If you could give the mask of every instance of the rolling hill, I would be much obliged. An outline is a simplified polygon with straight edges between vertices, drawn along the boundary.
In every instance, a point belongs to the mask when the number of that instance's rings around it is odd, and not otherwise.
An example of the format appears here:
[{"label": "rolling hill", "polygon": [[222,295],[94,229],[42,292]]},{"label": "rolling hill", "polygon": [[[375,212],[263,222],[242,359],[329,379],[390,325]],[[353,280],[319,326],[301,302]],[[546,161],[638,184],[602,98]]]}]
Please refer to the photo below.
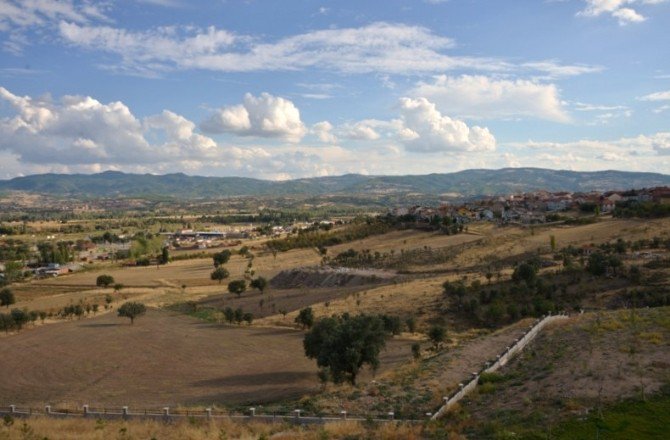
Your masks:
[{"label": "rolling hill", "polygon": [[531,168],[506,168],[497,170],[467,170],[453,173],[398,176],[368,176],[353,174],[339,176],[308,178],[283,181],[272,181],[243,177],[213,177],[191,176],[180,173],[163,175],[133,174],[111,171],[95,174],[44,174],[21,177],[0,181],[0,191],[19,191],[68,197],[132,197],[155,196],[179,198],[217,198],[235,196],[315,196],[331,194],[365,195],[384,194],[428,194],[433,195],[450,194],[462,197],[470,197],[532,191],[542,189],[552,191],[579,191],[625,189],[670,185],[670,175],[651,173],[615,171],[580,172]]}]

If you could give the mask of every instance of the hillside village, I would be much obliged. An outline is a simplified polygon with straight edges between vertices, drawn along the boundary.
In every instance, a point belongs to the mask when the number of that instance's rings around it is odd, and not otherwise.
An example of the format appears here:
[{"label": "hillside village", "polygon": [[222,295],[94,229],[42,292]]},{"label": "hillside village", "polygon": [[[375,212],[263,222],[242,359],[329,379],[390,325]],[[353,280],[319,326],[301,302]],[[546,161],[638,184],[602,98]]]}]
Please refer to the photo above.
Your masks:
[{"label": "hillside village", "polygon": [[413,217],[420,221],[429,222],[436,217],[449,218],[460,224],[481,220],[492,221],[502,224],[513,223],[529,224],[555,221],[559,218],[556,214],[571,211],[575,213],[614,213],[617,204],[651,202],[670,206],[670,186],[623,191],[591,192],[587,193],[557,192],[539,191],[505,196],[481,198],[475,201],[458,204],[444,204],[438,207],[413,206],[408,208],[395,208],[389,212],[395,217]]}]

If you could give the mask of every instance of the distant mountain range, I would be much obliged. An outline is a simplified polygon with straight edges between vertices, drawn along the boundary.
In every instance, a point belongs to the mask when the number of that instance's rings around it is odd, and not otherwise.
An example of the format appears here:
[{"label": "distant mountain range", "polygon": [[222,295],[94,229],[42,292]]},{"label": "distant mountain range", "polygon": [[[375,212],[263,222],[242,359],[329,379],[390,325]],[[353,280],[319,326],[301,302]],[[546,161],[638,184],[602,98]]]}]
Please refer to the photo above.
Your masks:
[{"label": "distant mountain range", "polygon": [[543,190],[554,191],[581,191],[626,189],[670,185],[670,175],[651,173],[614,171],[580,172],[533,168],[507,168],[498,170],[467,170],[454,173],[398,176],[369,176],[353,174],[331,177],[308,178],[283,181],[270,181],[251,178],[233,177],[212,177],[190,176],[180,173],[163,175],[133,174],[111,171],[91,175],[77,174],[45,174],[20,177],[0,182],[0,191],[15,190],[48,195],[79,198],[100,197],[164,197],[182,199],[194,198],[203,199],[236,196],[316,196],[344,194],[373,196],[411,194],[418,194],[453,197],[471,197]]}]

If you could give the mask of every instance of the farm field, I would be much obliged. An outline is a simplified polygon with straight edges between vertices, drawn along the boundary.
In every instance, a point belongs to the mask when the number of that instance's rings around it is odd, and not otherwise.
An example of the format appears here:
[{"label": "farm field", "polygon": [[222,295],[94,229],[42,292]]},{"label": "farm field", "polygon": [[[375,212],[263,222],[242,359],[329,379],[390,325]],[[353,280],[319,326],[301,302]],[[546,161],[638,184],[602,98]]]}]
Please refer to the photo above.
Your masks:
[{"label": "farm field", "polygon": [[[0,394],[5,402],[40,407],[45,404],[79,406],[83,404],[118,407],[128,405],[143,408],[182,405],[229,405],[259,402],[265,403],[299,397],[319,389],[315,362],[304,357],[302,345],[303,332],[282,328],[238,327],[204,323],[199,320],[170,312],[150,309],[145,317],[138,318],[132,326],[128,320],[109,314],[94,318],[36,327],[0,341],[3,355],[3,371],[13,371],[0,377]],[[409,341],[395,339],[390,341],[381,358],[380,374],[399,365],[410,357]],[[361,380],[370,380],[371,374],[364,374]]]}]

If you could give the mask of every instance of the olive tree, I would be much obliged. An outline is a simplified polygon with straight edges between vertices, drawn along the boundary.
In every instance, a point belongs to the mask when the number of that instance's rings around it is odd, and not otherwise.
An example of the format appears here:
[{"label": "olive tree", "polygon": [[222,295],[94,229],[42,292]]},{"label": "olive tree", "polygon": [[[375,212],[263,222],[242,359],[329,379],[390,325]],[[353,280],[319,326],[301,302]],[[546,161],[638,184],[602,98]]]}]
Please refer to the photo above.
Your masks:
[{"label": "olive tree", "polygon": [[346,314],[341,316],[326,317],[318,320],[311,330],[306,333],[303,343],[306,356],[317,361],[317,365],[321,370],[319,375],[325,379],[330,378],[336,383],[348,382],[355,385],[358,372],[364,365],[368,365],[374,370],[378,369],[380,352],[385,346],[387,334],[385,330],[383,321],[377,316],[363,315],[352,317]]},{"label": "olive tree", "polygon": [[218,267],[211,273],[210,277],[212,281],[218,281],[220,285],[222,281],[222,280],[229,277],[229,273],[228,270],[222,267]]},{"label": "olive tree", "polygon": [[0,292],[0,306],[4,306],[7,308],[11,305],[15,303],[15,297],[11,289],[7,288],[3,288]]},{"label": "olive tree", "polygon": [[230,293],[232,293],[236,294],[238,298],[240,297],[242,293],[246,290],[246,281],[244,280],[233,280],[235,281],[231,281],[228,285],[228,289]]},{"label": "olive tree", "polygon": [[301,325],[303,329],[308,329],[312,327],[314,323],[314,315],[313,311],[311,307],[308,307],[301,310],[298,315],[294,320],[297,324]]},{"label": "olive tree", "polygon": [[255,280],[254,278],[250,283],[250,287],[257,289],[261,292],[261,294],[265,292],[263,291],[267,288],[268,282],[264,277],[263,277],[258,276]]},{"label": "olive tree", "polygon": [[446,339],[446,334],[447,336],[446,329],[442,326],[436,325],[431,327],[428,333],[429,338],[433,344],[434,349],[437,350],[442,342]]},{"label": "olive tree", "polygon": [[214,254],[212,258],[213,258],[213,262],[216,269],[217,268],[227,263],[229,260],[232,254],[230,250],[224,250],[222,251]]},{"label": "olive tree", "polygon": [[135,302],[127,302],[118,308],[118,317],[126,317],[130,319],[131,325],[134,324],[134,319],[139,316],[146,314],[146,307],[143,303]]},{"label": "olive tree", "polygon": [[113,284],[114,284],[115,281],[113,277],[109,275],[105,274],[101,275],[99,275],[96,280],[96,286],[105,288]]}]

